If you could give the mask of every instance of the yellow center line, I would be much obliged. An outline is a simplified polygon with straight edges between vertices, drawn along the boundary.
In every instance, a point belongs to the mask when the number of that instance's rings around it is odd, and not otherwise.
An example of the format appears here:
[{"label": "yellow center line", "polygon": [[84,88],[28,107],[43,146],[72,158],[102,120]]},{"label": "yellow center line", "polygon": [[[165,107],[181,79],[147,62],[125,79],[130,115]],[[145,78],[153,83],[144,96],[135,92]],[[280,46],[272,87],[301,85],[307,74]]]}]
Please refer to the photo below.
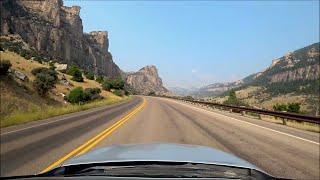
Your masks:
[{"label": "yellow center line", "polygon": [[46,168],[41,171],[40,173],[44,173],[56,167],[61,164],[68,159],[74,156],[77,156],[87,152],[113,132],[126,122],[134,115],[144,107],[146,103],[145,98],[143,98],[143,102],[137,107],[125,116],[119,120],[111,126],[100,133],[86,142],[69,153],[62,157],[58,160]]}]

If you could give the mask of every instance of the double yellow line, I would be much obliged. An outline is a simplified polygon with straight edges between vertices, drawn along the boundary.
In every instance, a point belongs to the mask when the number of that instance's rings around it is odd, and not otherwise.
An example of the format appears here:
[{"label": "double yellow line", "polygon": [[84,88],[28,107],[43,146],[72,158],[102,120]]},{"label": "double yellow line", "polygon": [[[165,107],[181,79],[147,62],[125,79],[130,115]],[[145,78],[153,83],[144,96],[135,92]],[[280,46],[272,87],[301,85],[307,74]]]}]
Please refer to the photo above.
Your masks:
[{"label": "double yellow line", "polygon": [[145,98],[143,98],[143,102],[137,107],[132,111],[118,121],[110,127],[106,129],[85,143],[72,151],[61,158],[40,172],[40,173],[44,173],[63,163],[63,162],[72,157],[77,156],[83,154],[87,152],[95,146],[113,132],[126,122],[134,115],[144,107],[146,103]]}]

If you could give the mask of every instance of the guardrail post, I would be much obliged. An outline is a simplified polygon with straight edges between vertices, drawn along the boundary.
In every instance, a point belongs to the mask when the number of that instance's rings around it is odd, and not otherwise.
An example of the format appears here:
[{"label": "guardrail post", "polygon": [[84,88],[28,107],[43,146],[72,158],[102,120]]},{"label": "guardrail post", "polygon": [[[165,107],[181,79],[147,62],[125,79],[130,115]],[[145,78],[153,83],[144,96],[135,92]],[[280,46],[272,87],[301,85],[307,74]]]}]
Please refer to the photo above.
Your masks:
[{"label": "guardrail post", "polygon": [[261,114],[258,114],[258,119],[262,120],[262,118]]},{"label": "guardrail post", "polygon": [[229,109],[229,112],[232,113],[233,112],[232,109]]},{"label": "guardrail post", "polygon": [[246,113],[245,111],[241,111],[241,113],[244,117]]},{"label": "guardrail post", "polygon": [[282,118],[282,124],[285,125],[287,124],[285,118]]}]

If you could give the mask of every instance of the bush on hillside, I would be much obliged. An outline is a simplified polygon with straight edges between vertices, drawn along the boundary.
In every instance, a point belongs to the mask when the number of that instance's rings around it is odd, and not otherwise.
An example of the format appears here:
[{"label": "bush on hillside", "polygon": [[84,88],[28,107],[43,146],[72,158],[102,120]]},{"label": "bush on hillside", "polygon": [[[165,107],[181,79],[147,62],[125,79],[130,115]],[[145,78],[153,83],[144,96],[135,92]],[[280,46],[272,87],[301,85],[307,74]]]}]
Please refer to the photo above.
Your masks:
[{"label": "bush on hillside", "polygon": [[84,93],[88,96],[90,100],[100,99],[104,98],[98,94],[102,93],[101,92],[101,89],[99,88],[86,88],[84,91]]},{"label": "bush on hillside", "polygon": [[99,84],[103,83],[103,82],[105,78],[104,76],[97,76],[96,78],[96,82],[101,83]]},{"label": "bush on hillside", "polygon": [[81,71],[76,65],[72,65],[67,71],[67,74],[71,75],[72,77],[73,75],[72,79],[73,81],[82,82],[83,82],[82,72]]},{"label": "bush on hillside", "polygon": [[106,80],[104,81],[103,81],[101,85],[103,90],[110,91],[111,87],[111,85],[110,81]]},{"label": "bush on hillside", "polygon": [[36,76],[36,78],[33,83],[34,87],[39,95],[42,96],[46,96],[49,90],[53,88],[55,84],[56,81],[54,77],[49,75],[49,74],[42,73],[38,73]]},{"label": "bush on hillside", "polygon": [[36,76],[37,74],[42,73],[47,74],[53,77],[55,81],[56,80],[58,79],[57,72],[54,70],[43,67],[40,67],[32,69],[31,73]]},{"label": "bush on hillside", "polygon": [[49,69],[54,70],[57,68],[53,65],[56,64],[52,61],[50,61],[49,64]]},{"label": "bush on hillside", "polygon": [[84,74],[87,79],[94,80],[94,73],[92,72],[85,72]]},{"label": "bush on hillside", "polygon": [[37,68],[34,68],[31,72],[32,74],[36,76],[36,78],[33,83],[34,87],[39,95],[42,96],[46,96],[49,90],[53,88],[58,78],[57,73],[56,71],[47,68],[41,67]]},{"label": "bush on hillside", "polygon": [[114,89],[119,89],[117,90],[122,89],[124,89],[125,82],[124,81],[121,77],[117,77],[113,79],[112,78],[110,82],[111,84],[111,88]]},{"label": "bush on hillside", "polygon": [[65,97],[66,100],[71,103],[74,104],[82,102],[85,102],[89,100],[89,98],[84,92],[82,87],[77,87],[73,89],[72,89],[68,95],[66,96]]},{"label": "bush on hillside", "polygon": [[103,97],[99,95],[101,92],[102,91],[98,88],[86,88],[84,91],[82,87],[77,87],[70,91],[70,93],[64,98],[69,102],[73,104],[82,103],[84,103],[93,100],[97,99],[101,99]]},{"label": "bush on hillside", "polygon": [[121,90],[118,89],[114,90],[113,94],[114,94],[121,97],[124,96],[125,92],[122,90]]},{"label": "bush on hillside", "polygon": [[10,61],[8,60],[0,60],[0,75],[5,75],[9,72],[8,71],[12,65]]}]

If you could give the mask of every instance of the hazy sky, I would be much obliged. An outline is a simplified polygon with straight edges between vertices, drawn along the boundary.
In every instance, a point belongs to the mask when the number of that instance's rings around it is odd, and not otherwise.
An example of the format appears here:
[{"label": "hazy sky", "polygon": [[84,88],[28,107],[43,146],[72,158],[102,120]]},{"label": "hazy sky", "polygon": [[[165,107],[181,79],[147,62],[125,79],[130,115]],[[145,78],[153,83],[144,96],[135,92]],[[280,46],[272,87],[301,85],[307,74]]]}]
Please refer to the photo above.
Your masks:
[{"label": "hazy sky", "polygon": [[64,1],[64,5],[68,6],[77,5],[81,6],[81,16],[85,32],[97,30],[105,30],[109,32],[110,50],[116,63],[125,71],[136,71],[146,65],[152,64],[157,66],[164,83],[168,87],[172,86],[189,87],[196,87],[216,82],[222,82],[240,79],[252,73],[260,71],[269,65],[273,59],[281,56],[285,53],[311,44],[319,41],[319,1],[296,1],[292,2],[286,1],[277,2],[263,1],[258,2],[250,1],[204,1],[200,2],[190,1],[117,1]]}]

